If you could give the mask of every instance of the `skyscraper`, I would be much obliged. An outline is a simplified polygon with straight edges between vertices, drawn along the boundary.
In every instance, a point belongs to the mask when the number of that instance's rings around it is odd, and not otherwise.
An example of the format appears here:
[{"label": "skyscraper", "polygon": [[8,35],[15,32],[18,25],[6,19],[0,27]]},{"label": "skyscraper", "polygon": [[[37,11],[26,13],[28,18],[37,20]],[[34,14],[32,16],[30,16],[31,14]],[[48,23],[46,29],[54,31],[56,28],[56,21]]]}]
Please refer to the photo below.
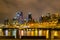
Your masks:
[{"label": "skyscraper", "polygon": [[23,23],[23,19],[24,21],[23,16],[23,12],[17,12],[16,15],[17,19],[19,23]]},{"label": "skyscraper", "polygon": [[29,12],[28,17],[28,22],[31,21],[32,21],[32,16],[31,12]]},{"label": "skyscraper", "polygon": [[32,17],[32,16],[31,12],[28,13],[27,22],[32,23],[36,22],[35,21]]},{"label": "skyscraper", "polygon": [[43,18],[41,15],[39,18],[39,22],[42,22]]}]

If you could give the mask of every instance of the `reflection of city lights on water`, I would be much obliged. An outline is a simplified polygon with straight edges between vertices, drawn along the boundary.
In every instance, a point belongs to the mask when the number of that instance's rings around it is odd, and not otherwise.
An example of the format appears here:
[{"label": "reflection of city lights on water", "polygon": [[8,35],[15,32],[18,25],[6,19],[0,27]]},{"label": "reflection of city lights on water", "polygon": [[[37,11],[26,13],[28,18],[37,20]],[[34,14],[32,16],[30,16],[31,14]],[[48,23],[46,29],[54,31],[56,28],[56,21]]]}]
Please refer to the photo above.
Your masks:
[{"label": "reflection of city lights on water", "polygon": [[24,32],[22,29],[21,32],[21,36],[25,35],[23,34]]},{"label": "reflection of city lights on water", "polygon": [[27,31],[25,29],[23,34],[25,35],[23,36],[27,36]]},{"label": "reflection of city lights on water", "polygon": [[0,31],[0,36],[3,36],[3,33],[1,28]]},{"label": "reflection of city lights on water", "polygon": [[47,30],[46,34],[46,38],[49,38],[49,35],[48,37],[49,33],[49,30]]},{"label": "reflection of city lights on water", "polygon": [[19,29],[19,38],[21,38],[21,31]]},{"label": "reflection of city lights on water", "polygon": [[8,30],[5,30],[5,36],[8,36]]},{"label": "reflection of city lights on water", "polygon": [[27,36],[31,36],[31,31],[27,31]]},{"label": "reflection of city lights on water", "polygon": [[18,30],[14,29],[13,31],[13,35],[16,39],[16,31]]},{"label": "reflection of city lights on water", "polygon": [[39,30],[39,36],[42,36],[42,30]]},{"label": "reflection of city lights on water", "polygon": [[36,28],[35,32],[35,36],[38,36],[38,32]]},{"label": "reflection of city lights on water", "polygon": [[31,36],[34,36],[34,31],[31,31]]},{"label": "reflection of city lights on water", "polygon": [[58,36],[58,32],[56,31],[54,31],[54,36]]}]

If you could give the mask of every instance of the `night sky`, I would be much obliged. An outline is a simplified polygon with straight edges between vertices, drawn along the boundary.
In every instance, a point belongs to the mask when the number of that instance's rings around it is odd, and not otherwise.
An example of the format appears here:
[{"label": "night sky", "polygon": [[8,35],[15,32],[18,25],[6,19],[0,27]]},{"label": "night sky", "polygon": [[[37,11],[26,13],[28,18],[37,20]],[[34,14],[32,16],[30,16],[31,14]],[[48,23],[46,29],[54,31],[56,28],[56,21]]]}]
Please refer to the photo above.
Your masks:
[{"label": "night sky", "polygon": [[52,15],[52,13],[56,13],[56,12],[60,13],[60,0],[0,0],[0,23],[5,19],[3,18],[7,17],[11,19],[15,16],[17,10],[18,11],[22,11],[24,15],[24,17],[26,17],[29,11],[30,12],[31,12],[33,16],[34,19],[35,17],[35,19],[39,17],[41,15],[47,15],[45,14],[50,12]]}]

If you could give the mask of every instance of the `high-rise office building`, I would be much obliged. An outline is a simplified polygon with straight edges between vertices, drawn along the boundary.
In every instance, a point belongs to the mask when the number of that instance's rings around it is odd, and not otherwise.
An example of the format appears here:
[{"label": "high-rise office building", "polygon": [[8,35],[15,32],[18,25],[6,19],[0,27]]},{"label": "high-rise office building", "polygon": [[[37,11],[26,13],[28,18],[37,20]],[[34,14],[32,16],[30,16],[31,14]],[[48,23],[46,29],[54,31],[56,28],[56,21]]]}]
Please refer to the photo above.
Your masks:
[{"label": "high-rise office building", "polygon": [[41,15],[39,18],[39,22],[42,22],[43,18]]},{"label": "high-rise office building", "polygon": [[28,22],[32,21],[32,16],[31,12],[29,12],[28,17]]},{"label": "high-rise office building", "polygon": [[23,16],[23,12],[17,12],[16,15],[17,19],[19,23],[23,23],[23,19],[24,21]]}]

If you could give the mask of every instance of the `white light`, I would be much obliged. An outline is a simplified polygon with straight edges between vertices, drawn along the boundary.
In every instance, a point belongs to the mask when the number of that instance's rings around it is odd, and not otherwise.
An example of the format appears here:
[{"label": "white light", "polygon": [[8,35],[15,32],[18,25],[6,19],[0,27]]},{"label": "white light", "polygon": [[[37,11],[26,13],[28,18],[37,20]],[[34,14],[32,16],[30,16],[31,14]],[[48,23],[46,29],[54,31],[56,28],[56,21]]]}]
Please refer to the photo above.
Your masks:
[{"label": "white light", "polygon": [[39,30],[39,36],[42,36],[42,30]]},{"label": "white light", "polygon": [[8,36],[8,30],[5,31],[5,36]]}]

